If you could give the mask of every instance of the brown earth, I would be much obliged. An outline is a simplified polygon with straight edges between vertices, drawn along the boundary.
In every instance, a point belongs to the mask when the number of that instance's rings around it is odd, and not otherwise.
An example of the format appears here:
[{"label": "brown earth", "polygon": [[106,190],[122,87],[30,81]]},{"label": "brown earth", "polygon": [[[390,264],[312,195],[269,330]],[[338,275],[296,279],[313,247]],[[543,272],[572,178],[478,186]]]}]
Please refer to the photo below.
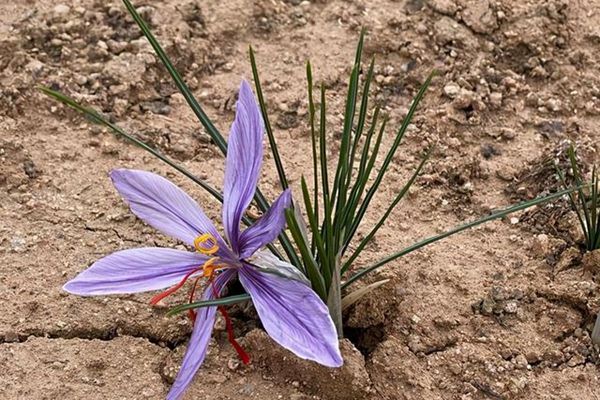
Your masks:
[{"label": "brown earth", "polygon": [[[578,142],[583,168],[598,162],[600,99],[600,1],[377,0],[373,1],[150,0],[136,3],[217,126],[225,133],[233,118],[235,92],[241,77],[251,78],[246,48],[254,46],[280,149],[296,194],[301,175],[310,173],[304,62],[311,59],[316,80],[328,88],[331,142],[338,136],[350,63],[360,27],[369,29],[364,52],[377,60],[374,99],[391,117],[390,126],[398,126],[420,84],[434,67],[439,71],[388,173],[385,185],[363,227],[366,232],[409,176],[424,148],[435,142],[438,146],[422,177],[362,257],[356,268],[422,238],[516,201],[550,192],[558,187],[549,160],[564,160],[565,140]],[[119,249],[148,245],[180,246],[134,218],[112,187],[106,174],[114,167],[146,168],[171,178],[200,201],[211,218],[219,220],[220,206],[201,190],[163,164],[38,93],[39,83],[57,88],[93,106],[218,187],[223,179],[223,159],[197,122],[119,1],[10,1],[0,3],[0,293],[0,399],[163,399],[183,354],[191,326],[185,317],[170,318],[147,304],[151,294],[84,299],[63,293],[60,286],[101,256]],[[247,309],[234,311],[237,333],[255,359],[250,366],[240,366],[219,321],[207,361],[189,391],[187,399],[600,399],[598,350],[588,337],[600,304],[595,265],[584,270],[576,222],[562,201],[460,234],[390,264],[369,279],[392,279],[348,312],[343,370],[331,371],[294,358],[269,341]],[[268,158],[260,185],[272,199],[278,190],[275,167]],[[394,136],[390,130],[383,146],[389,146]]]}]

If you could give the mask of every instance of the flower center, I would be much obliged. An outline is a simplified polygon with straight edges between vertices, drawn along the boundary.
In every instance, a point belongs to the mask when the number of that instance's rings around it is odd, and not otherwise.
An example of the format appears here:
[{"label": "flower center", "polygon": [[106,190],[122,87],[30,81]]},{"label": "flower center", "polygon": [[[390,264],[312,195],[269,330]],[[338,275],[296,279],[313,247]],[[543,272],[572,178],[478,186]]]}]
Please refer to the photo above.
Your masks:
[{"label": "flower center", "polygon": [[[219,258],[220,257],[216,256],[209,259],[202,265],[186,274],[178,284],[155,296],[151,299],[150,304],[155,305],[162,300],[180,289],[188,280],[194,274],[202,271],[202,275],[196,277],[193,282],[189,295],[189,303],[194,301],[196,289],[201,278],[207,278],[209,285],[212,285],[215,275],[229,266],[222,264],[218,264]],[[225,321],[229,341],[236,351],[244,364],[248,364],[251,360],[247,354],[235,339],[232,322],[226,310],[223,306],[217,306],[218,310],[222,315]],[[219,249],[218,243],[215,237],[208,232],[197,237],[194,241],[194,246],[197,251],[206,255],[214,255]],[[188,314],[193,323],[195,323],[197,312],[189,309]],[[218,298],[219,294],[213,284],[212,288],[214,298]]]},{"label": "flower center", "polygon": [[[188,280],[191,276],[201,271],[202,271],[202,275],[196,278],[190,292],[190,302],[193,301],[195,291],[199,278],[203,277],[211,281],[217,272],[228,267],[222,264],[217,264],[219,257],[215,256],[215,257],[210,258],[202,265],[194,269],[185,275],[181,281],[176,285],[155,296],[151,299],[150,304],[155,305],[162,300],[179,290]],[[204,233],[196,238],[194,241],[194,246],[197,251],[206,255],[214,255],[219,249],[217,240],[211,233]]]}]

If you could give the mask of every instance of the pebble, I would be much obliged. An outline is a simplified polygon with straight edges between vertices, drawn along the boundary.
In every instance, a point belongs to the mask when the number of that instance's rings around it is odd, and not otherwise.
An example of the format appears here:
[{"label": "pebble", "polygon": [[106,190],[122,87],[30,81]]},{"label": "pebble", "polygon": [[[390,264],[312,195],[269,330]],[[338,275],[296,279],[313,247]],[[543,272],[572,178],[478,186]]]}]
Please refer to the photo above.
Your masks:
[{"label": "pebble", "polygon": [[502,100],[503,98],[502,93],[497,92],[493,92],[489,95],[490,105],[495,108],[500,108],[502,105]]},{"label": "pebble", "polygon": [[53,8],[53,12],[55,16],[63,16],[69,13],[70,9],[70,7],[64,4],[58,4]]},{"label": "pebble", "polygon": [[16,331],[8,330],[10,331],[6,331],[4,335],[4,341],[8,343],[13,342],[17,342],[19,341],[19,337]]},{"label": "pebble", "polygon": [[446,84],[443,89],[445,94],[450,98],[453,99],[460,93],[460,86],[454,82],[449,82],[451,83]]},{"label": "pebble", "polygon": [[518,310],[518,303],[515,301],[508,301],[504,307],[504,312],[508,313],[509,314],[516,314]]},{"label": "pebble", "polygon": [[525,356],[521,354],[518,354],[514,359],[515,364],[518,369],[523,369],[527,368],[528,364],[528,362]]}]

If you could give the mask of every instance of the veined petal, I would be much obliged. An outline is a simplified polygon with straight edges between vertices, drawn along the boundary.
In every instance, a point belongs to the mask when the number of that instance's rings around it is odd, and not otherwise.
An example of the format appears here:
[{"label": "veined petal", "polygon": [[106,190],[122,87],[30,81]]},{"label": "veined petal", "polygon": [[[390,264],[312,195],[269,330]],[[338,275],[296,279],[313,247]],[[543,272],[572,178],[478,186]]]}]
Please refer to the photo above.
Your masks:
[{"label": "veined petal", "polygon": [[126,169],[117,169],[110,172],[110,176],[115,187],[128,203],[132,211],[140,218],[153,227],[168,235],[181,240],[189,245],[194,245],[194,239],[204,233],[209,233],[217,239],[220,248],[228,248],[214,226],[196,202],[181,189],[168,180],[156,174],[146,171]]},{"label": "veined petal", "polygon": [[226,235],[234,252],[239,252],[238,242],[239,238],[239,225],[243,215],[250,203],[255,192],[262,162],[264,128],[261,114],[249,84],[243,80],[239,92],[239,96],[236,107],[236,116],[229,135],[224,185],[223,222]]},{"label": "veined petal", "polygon": [[[198,309],[192,335],[189,341],[185,355],[179,372],[167,396],[167,400],[177,400],[181,398],[189,384],[190,384],[205,358],[213,329],[217,307],[203,307]],[[215,278],[214,282],[205,289],[202,298],[206,300],[214,298],[214,293],[221,293],[227,282],[235,276],[235,270],[229,269],[224,271]]]},{"label": "veined petal", "polygon": [[84,296],[114,294],[133,293],[163,289],[178,283],[188,273],[202,265],[208,260],[207,256],[197,253],[164,248],[139,248],[115,252],[97,261],[93,265],[65,284],[63,289],[70,293]]},{"label": "veined petal", "polygon": [[239,237],[240,258],[244,259],[251,256],[256,251],[262,247],[274,241],[284,228],[286,223],[285,213],[285,209],[291,207],[291,193],[290,189],[286,189],[276,200],[262,217],[251,226],[244,230]]},{"label": "veined petal", "polygon": [[326,306],[311,288],[303,283],[268,273],[264,273],[250,266],[245,265],[238,270],[239,278],[241,283],[250,295],[263,325],[268,334],[280,345],[302,358],[314,361],[329,367],[338,367],[343,364],[335,327]]},{"label": "veined petal", "polygon": [[247,259],[246,262],[260,269],[262,272],[275,274],[285,278],[296,280],[310,286],[310,282],[306,276],[296,267],[291,264],[281,260],[268,250],[257,250],[251,258]]}]

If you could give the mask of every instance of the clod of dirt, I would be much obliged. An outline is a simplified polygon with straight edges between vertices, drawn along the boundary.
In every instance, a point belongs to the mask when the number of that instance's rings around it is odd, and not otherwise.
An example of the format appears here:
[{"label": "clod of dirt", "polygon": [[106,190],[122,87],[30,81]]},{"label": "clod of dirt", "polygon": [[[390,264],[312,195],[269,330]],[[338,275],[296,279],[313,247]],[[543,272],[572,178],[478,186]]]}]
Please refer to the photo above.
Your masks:
[{"label": "clod of dirt", "polygon": [[463,22],[474,31],[481,34],[491,34],[498,26],[496,13],[492,9],[488,0],[468,0],[465,5],[465,9],[461,14]]},{"label": "clod of dirt", "polygon": [[517,314],[519,310],[519,304],[525,297],[525,295],[521,289],[508,290],[502,287],[493,287],[488,294],[488,295],[474,303],[471,307],[475,313],[479,313],[483,315],[490,316],[494,315],[500,317],[513,314]]},{"label": "clod of dirt", "polygon": [[600,271],[600,249],[597,249],[592,251],[584,253],[582,260],[582,264],[584,271],[596,274]]},{"label": "clod of dirt", "polygon": [[474,48],[478,47],[478,42],[474,35],[465,27],[453,19],[448,17],[443,17],[438,21],[436,22],[434,26],[436,42],[442,46],[450,45],[459,47],[463,49]]},{"label": "clod of dirt", "polygon": [[23,169],[26,175],[31,179],[33,179],[39,176],[40,172],[32,160],[26,160],[23,164]]},{"label": "clod of dirt", "polygon": [[300,359],[288,351],[274,343],[264,331],[256,329],[245,336],[244,340],[248,352],[253,355],[253,360],[271,372],[274,380],[285,382],[300,382],[299,390],[312,394],[318,394],[323,400],[341,400],[359,398],[369,398],[371,391],[371,381],[365,367],[365,361],[361,353],[345,338],[339,343],[344,360],[344,364],[341,368],[333,369],[321,366],[313,362]]},{"label": "clod of dirt", "polygon": [[563,271],[576,265],[581,261],[581,254],[578,248],[573,247],[569,247],[562,253],[560,259],[556,265],[554,271],[556,273]]},{"label": "clod of dirt", "polygon": [[458,11],[458,6],[454,0],[428,0],[427,3],[428,6],[438,13],[450,16],[454,15]]}]

